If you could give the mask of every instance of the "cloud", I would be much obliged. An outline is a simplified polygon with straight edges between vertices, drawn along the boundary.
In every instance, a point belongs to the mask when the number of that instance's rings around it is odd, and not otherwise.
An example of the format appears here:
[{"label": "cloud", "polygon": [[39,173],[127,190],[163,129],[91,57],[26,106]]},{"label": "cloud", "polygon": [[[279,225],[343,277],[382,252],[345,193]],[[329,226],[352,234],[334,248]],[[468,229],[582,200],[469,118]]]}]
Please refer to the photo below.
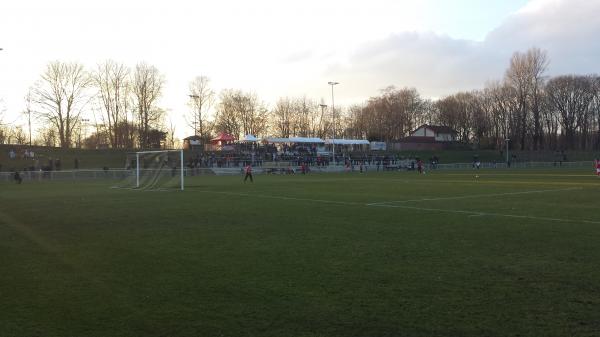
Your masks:
[{"label": "cloud", "polygon": [[437,97],[460,91],[482,88],[488,80],[502,79],[512,53],[534,47],[547,50],[551,61],[549,74],[580,73],[600,73],[600,40],[596,37],[600,30],[600,1],[572,0],[535,0],[507,19],[481,42],[454,39],[447,36],[415,32],[395,34],[383,39],[362,45],[351,55],[346,63],[329,66],[324,76],[337,79],[345,84],[346,95],[356,96],[383,88],[389,85],[416,87],[424,96]]},{"label": "cloud", "polygon": [[511,17],[502,25],[488,35],[486,42],[490,47],[506,50],[510,48],[514,50],[523,50],[533,46],[547,50],[551,60],[550,73],[554,74],[571,73],[590,73],[600,71],[600,65],[597,61],[600,57],[600,40],[596,37],[600,31],[600,1],[594,0],[535,0]]},{"label": "cloud", "polygon": [[308,50],[303,50],[301,51],[295,52],[283,57],[282,62],[287,63],[293,63],[305,61],[309,59],[314,56],[312,51]]}]

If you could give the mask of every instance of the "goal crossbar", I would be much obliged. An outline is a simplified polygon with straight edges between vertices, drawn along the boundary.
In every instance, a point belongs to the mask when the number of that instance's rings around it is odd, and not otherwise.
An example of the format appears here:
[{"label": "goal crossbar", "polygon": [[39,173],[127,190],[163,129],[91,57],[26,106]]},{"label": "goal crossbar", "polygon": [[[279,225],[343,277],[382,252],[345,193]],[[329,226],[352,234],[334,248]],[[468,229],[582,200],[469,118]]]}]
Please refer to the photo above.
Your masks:
[{"label": "goal crossbar", "polygon": [[144,151],[134,152],[137,154],[146,154],[157,153],[174,152],[178,152],[183,153],[183,150],[155,150],[151,151]]}]

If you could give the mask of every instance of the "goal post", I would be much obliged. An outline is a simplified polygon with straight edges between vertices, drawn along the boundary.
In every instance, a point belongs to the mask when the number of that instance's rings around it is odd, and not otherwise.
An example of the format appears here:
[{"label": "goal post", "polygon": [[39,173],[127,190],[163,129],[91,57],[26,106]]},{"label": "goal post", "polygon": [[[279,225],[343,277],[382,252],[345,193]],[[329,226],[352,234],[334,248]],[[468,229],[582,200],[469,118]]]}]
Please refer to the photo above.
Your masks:
[{"label": "goal post", "polygon": [[171,188],[176,185],[180,190],[184,191],[184,179],[185,175],[184,158],[184,154],[183,150],[157,150],[153,151],[143,151],[135,152],[135,189],[160,189]]}]

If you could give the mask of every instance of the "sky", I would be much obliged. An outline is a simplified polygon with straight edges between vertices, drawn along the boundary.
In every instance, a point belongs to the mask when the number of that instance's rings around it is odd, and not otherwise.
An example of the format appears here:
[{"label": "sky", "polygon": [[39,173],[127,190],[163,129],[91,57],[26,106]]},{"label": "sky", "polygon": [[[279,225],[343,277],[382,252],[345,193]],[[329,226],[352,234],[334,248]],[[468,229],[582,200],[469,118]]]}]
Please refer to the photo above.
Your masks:
[{"label": "sky", "polygon": [[42,0],[22,0],[0,2],[0,87],[0,109],[4,109],[3,122],[25,123],[18,113],[24,109],[24,95],[39,78],[49,61],[79,61],[91,70],[99,63],[109,59],[134,67],[136,63],[145,62],[155,66],[166,76],[166,86],[159,105],[166,108],[177,127],[176,134],[183,138],[193,131],[182,119],[187,112],[188,84],[196,75],[209,76],[214,91],[230,88],[254,92],[271,107],[279,97],[305,96],[330,104],[330,81],[341,82],[335,89],[335,102],[346,105],[363,102],[387,86],[414,87],[425,97],[437,98],[462,90],[482,88],[486,82],[501,79],[513,52],[535,47],[547,50],[550,58],[549,74],[580,73],[600,73],[600,0],[315,0],[292,1],[276,0],[167,1],[109,0],[100,1]]}]

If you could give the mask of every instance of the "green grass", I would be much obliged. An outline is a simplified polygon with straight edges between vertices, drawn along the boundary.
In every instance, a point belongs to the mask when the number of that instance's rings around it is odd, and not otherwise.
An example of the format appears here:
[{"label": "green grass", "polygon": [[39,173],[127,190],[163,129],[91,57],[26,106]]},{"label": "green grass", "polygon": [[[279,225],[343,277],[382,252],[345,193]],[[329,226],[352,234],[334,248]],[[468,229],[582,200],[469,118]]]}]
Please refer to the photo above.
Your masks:
[{"label": "green grass", "polygon": [[587,171],[556,170],[540,171],[481,171],[476,179],[472,171],[415,173],[328,174],[300,176],[255,176],[255,184],[243,184],[240,177],[189,177],[186,191],[150,192],[110,189],[106,182],[46,182],[0,185],[0,336],[531,336],[600,336],[600,215],[598,211],[600,181]]}]

